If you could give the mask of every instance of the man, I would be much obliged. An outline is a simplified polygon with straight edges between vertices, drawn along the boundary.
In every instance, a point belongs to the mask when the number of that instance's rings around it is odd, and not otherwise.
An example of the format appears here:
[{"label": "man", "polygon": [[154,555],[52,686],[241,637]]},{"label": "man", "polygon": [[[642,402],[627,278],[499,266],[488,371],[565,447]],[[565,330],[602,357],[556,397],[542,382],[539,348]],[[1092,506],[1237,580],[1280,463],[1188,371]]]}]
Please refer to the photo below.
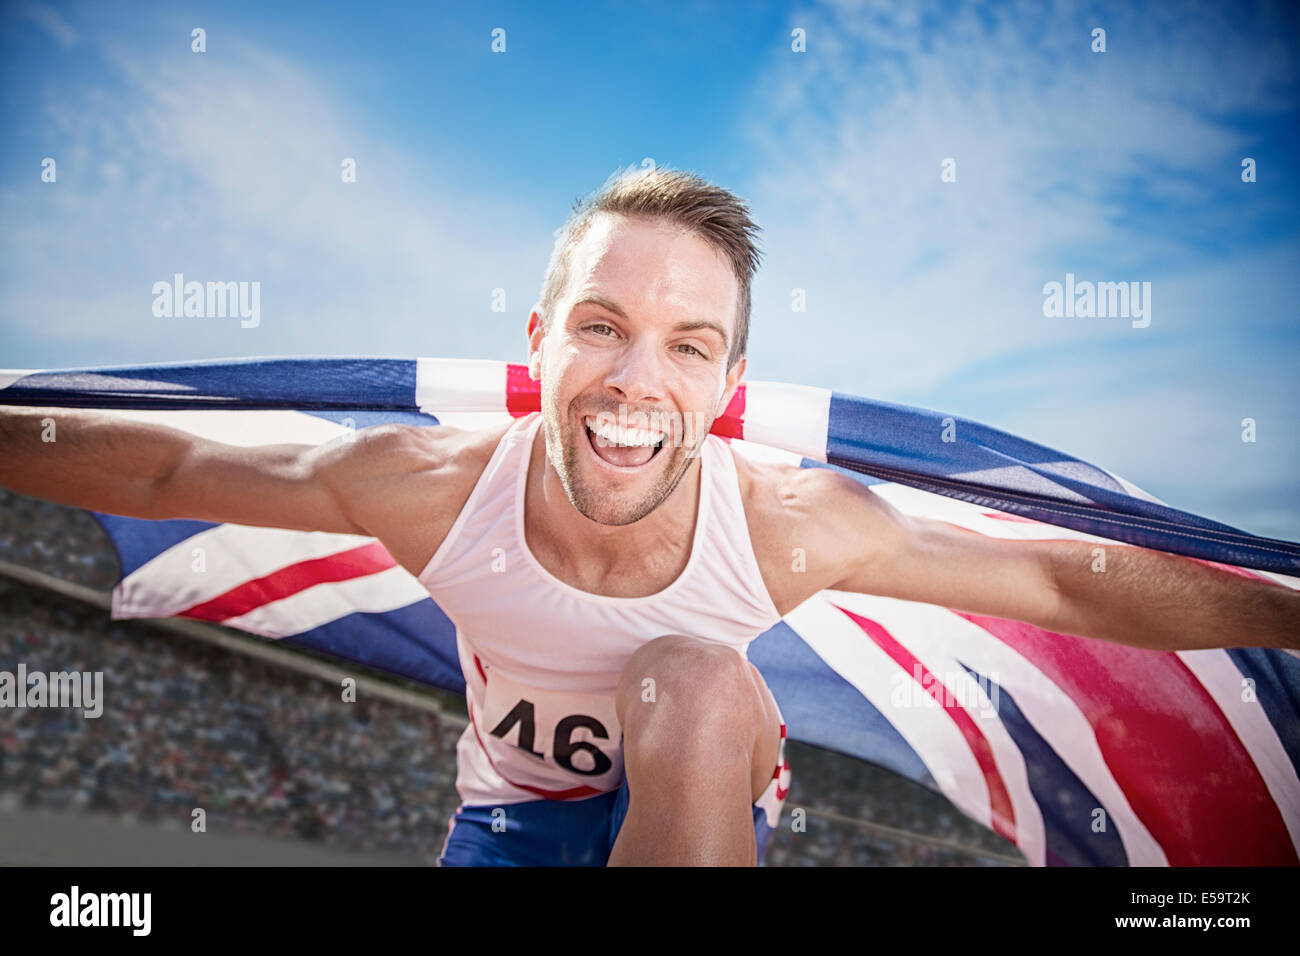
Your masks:
[{"label": "man", "polygon": [[[388,424],[322,445],[237,448],[102,413],[42,409],[0,411],[0,483],[24,493],[111,513],[153,519],[182,518],[374,536],[426,587],[455,624],[471,722],[457,747],[460,797],[440,862],[444,864],[756,864],[789,784],[781,713],[745,648],[789,611],[823,589],[859,591],[1029,622],[1049,630],[1150,648],[1295,647],[1300,636],[1300,594],[1178,557],[1137,548],[1115,548],[1105,574],[1092,573],[1092,545],[1078,541],[993,540],[937,521],[904,517],[858,481],[832,470],[752,464],[708,431],[744,378],[756,229],[737,197],[688,173],[659,169],[614,178],[576,208],[559,237],[529,326],[530,374],[541,383],[542,411],[482,432]],[[58,442],[41,443],[41,418],[58,416]],[[771,330],[799,345],[797,326]]]}]

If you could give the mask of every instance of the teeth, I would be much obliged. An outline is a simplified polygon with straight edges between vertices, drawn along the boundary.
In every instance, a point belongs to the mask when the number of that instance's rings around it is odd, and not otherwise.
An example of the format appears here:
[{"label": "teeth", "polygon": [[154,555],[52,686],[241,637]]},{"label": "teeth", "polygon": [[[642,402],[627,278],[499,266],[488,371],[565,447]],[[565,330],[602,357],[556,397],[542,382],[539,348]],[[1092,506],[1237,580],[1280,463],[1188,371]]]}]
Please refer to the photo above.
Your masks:
[{"label": "teeth", "polygon": [[654,446],[663,440],[664,433],[650,430],[633,428],[621,428],[614,424],[601,421],[594,418],[586,418],[585,423],[592,432],[607,442],[614,444],[626,446]]}]

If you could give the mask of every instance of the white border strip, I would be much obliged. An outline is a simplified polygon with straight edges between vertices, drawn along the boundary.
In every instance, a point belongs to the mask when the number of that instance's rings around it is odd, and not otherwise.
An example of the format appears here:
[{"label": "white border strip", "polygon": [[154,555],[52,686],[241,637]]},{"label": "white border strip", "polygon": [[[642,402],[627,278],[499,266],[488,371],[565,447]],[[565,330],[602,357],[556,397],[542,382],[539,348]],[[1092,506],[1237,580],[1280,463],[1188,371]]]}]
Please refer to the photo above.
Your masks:
[{"label": "white border strip", "polygon": [[826,461],[826,447],[829,425],[829,409],[832,393],[829,389],[772,382],[747,382],[746,386],[743,435],[746,440],[775,447],[822,462]]},{"label": "white border strip", "polygon": [[438,410],[449,412],[506,412],[507,386],[507,363],[503,361],[466,359],[418,358],[416,362],[416,378],[415,401],[420,410],[437,417]]},{"label": "white border strip", "polygon": [[427,590],[399,565],[381,572],[344,581],[325,583],[311,587],[278,601],[272,602],[240,616],[221,621],[224,625],[272,638],[280,638],[298,635],[357,612],[380,613],[394,610],[431,598]]},{"label": "white border strip", "polygon": [[1223,648],[1175,652],[1201,683],[1223,713],[1260,773],[1270,794],[1275,801],[1296,849],[1300,853],[1300,779],[1273,726],[1259,701],[1243,700],[1243,675]]}]

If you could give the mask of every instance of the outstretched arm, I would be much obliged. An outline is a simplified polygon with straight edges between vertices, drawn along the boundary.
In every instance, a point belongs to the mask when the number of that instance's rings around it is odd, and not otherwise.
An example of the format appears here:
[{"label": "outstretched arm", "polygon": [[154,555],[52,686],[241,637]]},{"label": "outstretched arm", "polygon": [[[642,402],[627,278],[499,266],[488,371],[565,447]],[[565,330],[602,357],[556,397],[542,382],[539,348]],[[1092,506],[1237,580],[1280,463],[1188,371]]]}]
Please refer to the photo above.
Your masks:
[{"label": "outstretched arm", "polygon": [[1057,590],[1061,596],[1055,630],[1161,650],[1244,647],[1300,648],[1300,591],[1260,578],[1252,578],[1186,557],[1135,547],[1063,541],[1054,543],[1053,567]]},{"label": "outstretched arm", "polygon": [[1193,559],[1127,545],[1108,545],[1072,540],[1012,540],[993,538],[941,521],[904,515],[875,493],[849,477],[826,472],[818,492],[826,497],[819,512],[836,517],[840,574],[831,588],[923,602],[963,611],[1023,621],[1051,631],[1101,639],[1137,647],[1162,650],[1244,647],[1300,648],[1300,591],[1212,566]]},{"label": "outstretched arm", "polygon": [[149,519],[187,518],[307,531],[372,534],[376,509],[391,498],[394,481],[420,465],[421,438],[406,426],[385,425],[361,430],[321,445],[281,444],[241,447],[203,439],[184,431],[109,412],[59,408],[0,408],[0,485],[38,498],[114,514]]}]

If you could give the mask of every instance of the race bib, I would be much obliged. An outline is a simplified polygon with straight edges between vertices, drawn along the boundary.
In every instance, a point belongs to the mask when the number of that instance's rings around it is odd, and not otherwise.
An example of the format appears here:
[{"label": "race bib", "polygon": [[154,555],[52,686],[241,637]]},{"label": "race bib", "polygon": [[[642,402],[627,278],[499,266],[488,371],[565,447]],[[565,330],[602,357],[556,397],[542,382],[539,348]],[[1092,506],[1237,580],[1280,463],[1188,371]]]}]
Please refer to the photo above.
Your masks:
[{"label": "race bib", "polygon": [[584,785],[600,791],[615,789],[621,782],[623,770],[621,734],[613,695],[586,694],[567,691],[550,691],[518,683],[484,664],[486,683],[480,735],[500,773],[513,782],[558,790]]}]

